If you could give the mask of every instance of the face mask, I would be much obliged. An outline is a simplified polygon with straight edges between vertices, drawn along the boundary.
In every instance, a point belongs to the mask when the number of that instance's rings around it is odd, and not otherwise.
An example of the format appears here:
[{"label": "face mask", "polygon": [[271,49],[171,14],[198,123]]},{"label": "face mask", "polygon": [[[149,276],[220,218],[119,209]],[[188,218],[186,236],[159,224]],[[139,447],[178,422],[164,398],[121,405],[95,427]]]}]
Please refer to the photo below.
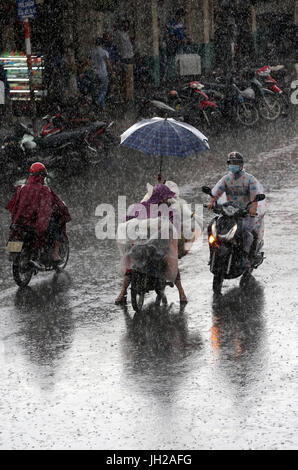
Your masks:
[{"label": "face mask", "polygon": [[238,165],[229,165],[229,171],[233,173],[234,174],[239,172],[240,170],[240,166]]}]

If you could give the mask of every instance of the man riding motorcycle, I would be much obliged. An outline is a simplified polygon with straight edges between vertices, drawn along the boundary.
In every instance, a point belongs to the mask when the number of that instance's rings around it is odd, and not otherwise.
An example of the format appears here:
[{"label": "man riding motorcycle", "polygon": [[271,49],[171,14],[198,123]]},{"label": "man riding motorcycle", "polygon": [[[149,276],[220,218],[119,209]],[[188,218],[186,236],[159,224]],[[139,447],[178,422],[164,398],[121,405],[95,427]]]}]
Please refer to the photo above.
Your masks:
[{"label": "man riding motorcycle", "polygon": [[[241,207],[245,208],[249,202],[254,200],[255,196],[263,193],[263,187],[253,175],[247,173],[244,168],[244,160],[242,155],[238,151],[234,151],[228,154],[227,161],[229,172],[220,179],[211,191],[212,195],[211,199],[208,205],[208,209],[212,210],[214,204],[225,192],[228,202],[237,202]],[[246,255],[243,261],[245,267],[249,268],[251,264],[250,259],[250,252],[254,239],[253,232],[260,239],[262,239],[264,230],[264,214],[257,214],[258,202],[252,202],[249,207],[249,215],[243,219],[243,248]]]},{"label": "man riding motorcycle", "polygon": [[71,219],[67,206],[64,203],[44,182],[47,172],[46,168],[41,162],[36,162],[30,167],[29,176],[25,185],[17,186],[14,196],[7,205],[6,209],[11,213],[12,225],[28,226],[34,229],[41,241],[44,241],[53,246],[52,263],[57,266],[62,261],[59,255],[59,249],[63,240],[63,235],[66,231],[66,225]]}]

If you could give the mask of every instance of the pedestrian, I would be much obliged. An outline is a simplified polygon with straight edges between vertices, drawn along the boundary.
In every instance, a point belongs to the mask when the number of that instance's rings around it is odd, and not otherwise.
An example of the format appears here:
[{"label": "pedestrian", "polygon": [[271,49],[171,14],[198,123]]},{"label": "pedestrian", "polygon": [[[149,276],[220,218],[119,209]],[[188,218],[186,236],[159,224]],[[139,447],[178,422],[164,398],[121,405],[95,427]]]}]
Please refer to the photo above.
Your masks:
[{"label": "pedestrian", "polygon": [[119,55],[118,50],[109,32],[105,32],[103,35],[103,49],[107,51],[109,55],[109,59],[112,66],[114,72],[116,72],[117,68],[120,63],[120,59]]},{"label": "pedestrian", "polygon": [[108,89],[109,83],[109,78],[108,71],[112,74],[113,72],[111,63],[109,59],[109,53],[103,48],[104,42],[102,37],[97,38],[95,48],[91,52],[90,56],[91,62],[91,66],[94,76],[94,89],[98,91],[96,92],[97,96],[96,100],[98,105],[103,109],[105,109],[105,100]]},{"label": "pedestrian", "polygon": [[176,55],[183,53],[183,47],[186,41],[184,30],[184,20],[185,12],[183,8],[179,8],[176,12],[174,16],[170,22],[167,28],[167,43],[168,71],[173,79],[176,75]]},{"label": "pedestrian", "polygon": [[120,60],[121,65],[122,87],[124,94],[125,99],[131,99],[133,96],[134,80],[133,76],[134,76],[133,66],[134,62],[134,52],[132,43],[129,36],[129,28],[130,26],[129,21],[126,20],[121,22],[118,30],[115,35],[115,44],[117,48],[119,54]]}]

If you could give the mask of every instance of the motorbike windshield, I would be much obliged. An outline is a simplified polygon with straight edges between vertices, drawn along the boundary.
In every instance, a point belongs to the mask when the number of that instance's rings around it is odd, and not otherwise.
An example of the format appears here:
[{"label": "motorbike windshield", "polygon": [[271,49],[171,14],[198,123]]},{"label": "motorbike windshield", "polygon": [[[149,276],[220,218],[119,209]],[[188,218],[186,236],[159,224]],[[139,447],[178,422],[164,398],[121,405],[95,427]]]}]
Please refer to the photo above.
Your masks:
[{"label": "motorbike windshield", "polygon": [[132,219],[118,226],[117,241],[120,253],[120,272],[123,276],[128,270],[133,270],[169,281],[175,281],[178,271],[178,235],[176,230],[172,223],[165,217],[157,217],[159,218],[137,219]]}]

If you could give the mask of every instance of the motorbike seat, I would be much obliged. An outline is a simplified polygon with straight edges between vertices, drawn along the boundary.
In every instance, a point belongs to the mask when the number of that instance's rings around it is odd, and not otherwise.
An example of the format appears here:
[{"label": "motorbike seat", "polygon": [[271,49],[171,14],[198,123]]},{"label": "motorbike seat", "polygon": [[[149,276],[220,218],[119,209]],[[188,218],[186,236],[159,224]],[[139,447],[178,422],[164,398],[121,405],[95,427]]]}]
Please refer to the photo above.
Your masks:
[{"label": "motorbike seat", "polygon": [[47,148],[58,147],[69,142],[72,142],[79,138],[86,136],[91,132],[95,131],[98,129],[105,127],[106,123],[99,121],[77,128],[50,135],[46,137],[40,137],[36,139],[36,143],[42,148]]}]

